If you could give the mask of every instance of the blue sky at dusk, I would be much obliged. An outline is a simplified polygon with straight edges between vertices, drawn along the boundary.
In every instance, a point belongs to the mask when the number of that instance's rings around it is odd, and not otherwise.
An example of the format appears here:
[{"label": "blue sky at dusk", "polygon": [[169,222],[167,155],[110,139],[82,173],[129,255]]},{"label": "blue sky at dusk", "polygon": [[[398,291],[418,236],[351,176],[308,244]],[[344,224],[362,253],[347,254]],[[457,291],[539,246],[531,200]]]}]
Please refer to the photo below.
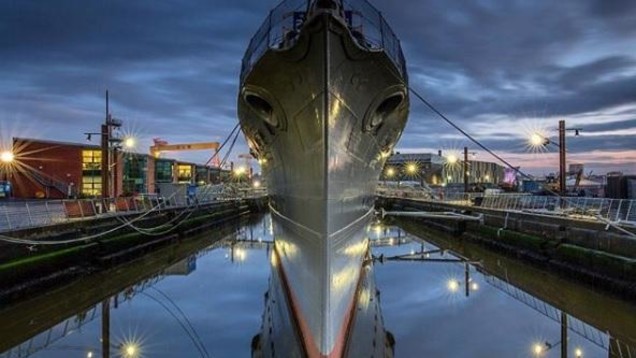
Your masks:
[{"label": "blue sky at dusk", "polygon": [[[381,11],[402,42],[408,65],[410,85],[468,132],[514,164],[533,174],[557,171],[559,157],[553,149],[533,154],[526,149],[526,138],[536,129],[555,140],[558,119],[565,119],[568,127],[582,127],[581,136],[567,135],[568,161],[586,163],[586,172],[604,173],[613,170],[636,173],[636,2],[632,0],[495,1],[491,0],[416,0],[382,1],[370,1]],[[0,138],[5,148],[13,136],[76,142],[85,142],[84,132],[96,132],[104,119],[104,91],[110,90],[112,114],[124,121],[124,132],[133,132],[140,140],[136,151],[145,153],[155,136],[174,143],[224,140],[237,122],[236,107],[241,60],[249,41],[277,0],[109,1],[60,0],[53,2],[21,0],[0,0]],[[493,160],[412,97],[410,118],[397,150],[404,152],[435,152],[439,149],[458,150],[468,145],[480,160]],[[196,152],[170,155],[195,162],[205,162],[211,154]],[[242,139],[233,157],[248,151]]]}]

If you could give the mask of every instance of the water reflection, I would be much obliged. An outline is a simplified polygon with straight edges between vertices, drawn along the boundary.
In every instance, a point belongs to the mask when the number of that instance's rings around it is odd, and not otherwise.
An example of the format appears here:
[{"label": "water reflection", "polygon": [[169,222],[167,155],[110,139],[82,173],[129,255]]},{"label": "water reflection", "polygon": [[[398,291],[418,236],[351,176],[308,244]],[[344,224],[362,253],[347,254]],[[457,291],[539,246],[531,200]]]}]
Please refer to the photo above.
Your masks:
[{"label": "water reflection", "polygon": [[[437,321],[436,332],[424,343],[416,338],[412,340],[403,338],[412,336],[400,326],[394,330],[397,338],[396,356],[413,356],[413,352],[421,352],[423,356],[472,356],[583,357],[635,357],[636,322],[633,318],[636,311],[634,304],[615,299],[555,276],[550,275],[452,237],[431,236],[420,228],[400,220],[399,224],[418,236],[408,234],[398,227],[384,227],[376,237],[376,258],[386,264],[378,269],[378,285],[391,284],[391,290],[385,289],[385,305],[391,296],[396,307],[385,307],[388,325],[397,316],[396,322],[407,322],[409,327],[415,327],[410,322]],[[421,268],[398,268],[395,264],[421,262]],[[462,346],[451,347],[455,339],[462,339]],[[424,305],[427,309],[417,310],[412,308]],[[394,284],[398,278],[404,286]],[[456,319],[457,323],[447,322]],[[409,295],[403,295],[409,289]],[[408,317],[402,313],[406,310]]]},{"label": "water reflection", "polygon": [[[185,241],[179,246],[165,249],[115,270],[90,276],[41,296],[0,308],[0,357],[199,357],[276,356],[302,356],[303,340],[293,319],[274,253],[271,220],[265,218],[216,234]],[[354,304],[355,314],[348,329],[345,356],[389,356],[394,348],[396,357],[564,357],[636,357],[636,308],[634,303],[615,299],[493,253],[454,239],[430,235],[416,227],[400,222],[400,226],[381,226],[369,231],[371,254],[362,264],[361,277]]]}]

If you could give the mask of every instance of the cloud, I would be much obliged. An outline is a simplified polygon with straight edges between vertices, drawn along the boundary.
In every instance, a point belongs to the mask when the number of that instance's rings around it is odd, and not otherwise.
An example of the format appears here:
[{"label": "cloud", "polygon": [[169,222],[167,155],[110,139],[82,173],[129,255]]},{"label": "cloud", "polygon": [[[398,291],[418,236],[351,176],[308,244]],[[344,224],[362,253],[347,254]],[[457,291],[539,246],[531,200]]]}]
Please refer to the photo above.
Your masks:
[{"label": "cloud", "polygon": [[[250,39],[277,1],[217,0],[211,3],[205,0],[156,2],[115,0],[104,2],[57,1],[54,5],[29,0],[0,2],[0,13],[0,120],[33,123],[60,140],[74,140],[104,121],[104,90],[110,89],[113,114],[148,131],[148,136],[174,137],[206,142],[213,137],[224,137],[236,123],[236,101],[241,60]],[[400,39],[407,61],[411,86],[461,127],[498,150],[520,151],[518,129],[531,120],[553,128],[559,119],[566,119],[569,126],[585,126],[585,133],[594,138],[572,146],[572,152],[615,149],[630,142],[636,116],[636,4],[631,0],[604,1],[600,0],[520,1],[463,0],[451,2],[440,0],[405,0],[397,2],[374,2]],[[439,119],[412,96],[411,116],[399,146],[403,149],[444,147],[444,142],[465,142],[453,128]]]}]

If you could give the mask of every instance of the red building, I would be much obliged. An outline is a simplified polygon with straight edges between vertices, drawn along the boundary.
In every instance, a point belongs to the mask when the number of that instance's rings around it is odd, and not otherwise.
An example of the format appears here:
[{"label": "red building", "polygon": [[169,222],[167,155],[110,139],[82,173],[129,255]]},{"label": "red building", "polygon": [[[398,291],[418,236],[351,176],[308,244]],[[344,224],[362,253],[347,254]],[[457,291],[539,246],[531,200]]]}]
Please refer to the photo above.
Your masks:
[{"label": "red building", "polygon": [[[13,152],[15,157],[9,179],[13,186],[13,198],[42,198],[59,199],[73,197],[102,197],[102,151],[99,145],[62,142],[46,140],[22,138],[13,138]],[[111,195],[117,196],[144,193],[155,193],[156,183],[180,183],[205,184],[218,181],[219,169],[188,163],[181,163],[174,160],[162,158],[156,159],[150,155],[118,152],[115,160],[110,160]]]}]

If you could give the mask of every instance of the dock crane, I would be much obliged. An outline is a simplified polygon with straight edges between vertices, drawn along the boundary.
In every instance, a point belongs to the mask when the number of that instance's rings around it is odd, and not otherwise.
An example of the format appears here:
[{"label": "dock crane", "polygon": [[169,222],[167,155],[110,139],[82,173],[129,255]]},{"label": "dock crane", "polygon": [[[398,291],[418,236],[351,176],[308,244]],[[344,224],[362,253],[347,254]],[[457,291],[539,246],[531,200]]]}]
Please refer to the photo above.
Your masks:
[{"label": "dock crane", "polygon": [[181,144],[168,144],[168,142],[159,138],[153,138],[154,145],[150,146],[150,153],[153,157],[158,158],[161,153],[167,151],[183,151],[202,150],[206,150],[210,149],[214,150],[214,159],[212,163],[213,167],[219,167],[220,164],[217,153],[220,147],[220,143],[216,142],[189,143]]}]

